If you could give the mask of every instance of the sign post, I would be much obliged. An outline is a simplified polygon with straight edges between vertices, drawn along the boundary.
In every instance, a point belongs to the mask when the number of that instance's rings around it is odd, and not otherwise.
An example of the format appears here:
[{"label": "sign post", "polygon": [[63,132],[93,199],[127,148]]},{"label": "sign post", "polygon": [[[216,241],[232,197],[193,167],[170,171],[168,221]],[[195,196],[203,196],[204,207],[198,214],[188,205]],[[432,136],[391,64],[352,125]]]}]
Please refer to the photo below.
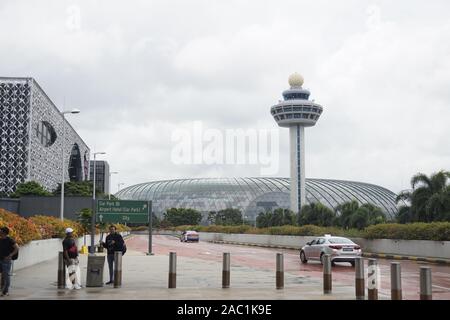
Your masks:
[{"label": "sign post", "polygon": [[149,222],[149,227],[148,225],[149,231],[148,250],[147,256],[148,255],[154,255],[152,251],[152,202],[150,201],[148,202],[149,214],[148,220]]},{"label": "sign post", "polygon": [[140,201],[118,200],[97,200],[96,211],[96,218],[97,222],[114,223],[148,223],[149,227],[148,255],[153,255],[152,248],[152,201]]}]

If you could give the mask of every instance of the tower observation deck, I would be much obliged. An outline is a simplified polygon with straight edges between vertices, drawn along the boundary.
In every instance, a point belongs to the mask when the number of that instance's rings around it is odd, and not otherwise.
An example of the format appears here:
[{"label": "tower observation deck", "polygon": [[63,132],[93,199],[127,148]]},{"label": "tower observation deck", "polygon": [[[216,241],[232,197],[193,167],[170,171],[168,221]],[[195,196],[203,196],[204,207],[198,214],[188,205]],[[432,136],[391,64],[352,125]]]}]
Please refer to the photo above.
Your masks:
[{"label": "tower observation deck", "polygon": [[289,127],[290,151],[290,207],[293,212],[299,212],[301,208],[305,204],[305,134],[304,128],[314,126],[322,113],[323,109],[321,105],[309,100],[310,91],[302,88],[304,81],[303,77],[299,73],[294,73],[289,78],[290,89],[286,90],[282,93],[284,100],[271,107],[271,113],[277,123],[281,127]]}]

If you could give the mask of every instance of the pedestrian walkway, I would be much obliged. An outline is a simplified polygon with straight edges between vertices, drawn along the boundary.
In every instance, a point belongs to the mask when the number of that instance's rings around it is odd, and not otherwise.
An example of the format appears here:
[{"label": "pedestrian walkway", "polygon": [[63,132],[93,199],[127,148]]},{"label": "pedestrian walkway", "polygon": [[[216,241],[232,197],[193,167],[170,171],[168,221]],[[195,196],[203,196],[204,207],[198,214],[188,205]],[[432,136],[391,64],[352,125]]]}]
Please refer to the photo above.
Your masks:
[{"label": "pedestrian walkway", "polygon": [[[114,288],[110,285],[102,287],[85,288],[87,259],[87,255],[80,255],[83,289],[79,290],[57,289],[57,259],[41,263],[34,266],[17,271],[12,280],[11,295],[5,299],[119,299],[160,299],[167,300],[204,299],[208,300],[221,299],[268,299],[354,299],[354,287],[333,284],[333,293],[329,295],[323,295],[321,281],[305,276],[301,277],[287,273],[285,275],[285,289],[275,290],[275,273],[270,270],[253,269],[248,267],[232,266],[231,271],[231,289],[221,289],[222,264],[217,262],[185,257],[177,257],[177,288],[168,290],[168,265],[169,257],[165,255],[146,256],[146,253],[129,250],[123,259],[122,288]],[[108,281],[108,274],[107,263],[105,263],[104,280]]]}]

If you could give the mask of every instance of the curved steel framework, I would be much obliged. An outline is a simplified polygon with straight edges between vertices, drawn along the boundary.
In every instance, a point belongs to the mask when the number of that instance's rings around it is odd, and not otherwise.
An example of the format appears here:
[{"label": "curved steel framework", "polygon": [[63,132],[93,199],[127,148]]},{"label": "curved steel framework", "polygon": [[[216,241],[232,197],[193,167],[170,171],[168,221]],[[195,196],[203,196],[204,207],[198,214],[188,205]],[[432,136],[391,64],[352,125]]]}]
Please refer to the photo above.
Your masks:
[{"label": "curved steel framework", "polygon": [[[204,213],[221,210],[227,208],[236,208],[241,210],[247,219],[254,220],[260,212],[277,208],[290,208],[290,180],[286,178],[197,178],[195,179],[183,179],[156,181],[134,185],[123,189],[115,195],[119,198],[125,200],[152,200],[154,212],[158,215],[162,215],[167,208],[193,208]],[[391,218],[396,214],[397,208],[395,200],[396,194],[380,186],[359,182],[323,179],[306,179],[306,203],[320,202],[333,209],[343,202],[354,200],[361,204],[370,203],[379,207]]]}]

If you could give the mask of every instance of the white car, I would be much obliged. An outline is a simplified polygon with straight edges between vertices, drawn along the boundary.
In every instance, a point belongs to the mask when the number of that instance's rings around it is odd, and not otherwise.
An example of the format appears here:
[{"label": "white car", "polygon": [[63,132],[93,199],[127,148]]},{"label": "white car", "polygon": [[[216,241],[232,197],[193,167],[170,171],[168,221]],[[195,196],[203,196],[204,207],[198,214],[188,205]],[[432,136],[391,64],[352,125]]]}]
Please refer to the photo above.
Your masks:
[{"label": "white car", "polygon": [[183,242],[198,242],[199,240],[199,236],[198,232],[190,230],[186,230],[188,231],[183,231],[183,232],[180,237],[180,241]]},{"label": "white car", "polygon": [[330,235],[326,235],[323,237],[318,237],[308,243],[300,249],[300,259],[302,263],[306,263],[310,260],[316,260],[322,263],[324,254],[331,254],[331,261],[333,265],[337,262],[349,262],[353,267],[355,264],[355,258],[361,256],[362,252],[360,246],[347,238],[341,237],[334,237]]}]

